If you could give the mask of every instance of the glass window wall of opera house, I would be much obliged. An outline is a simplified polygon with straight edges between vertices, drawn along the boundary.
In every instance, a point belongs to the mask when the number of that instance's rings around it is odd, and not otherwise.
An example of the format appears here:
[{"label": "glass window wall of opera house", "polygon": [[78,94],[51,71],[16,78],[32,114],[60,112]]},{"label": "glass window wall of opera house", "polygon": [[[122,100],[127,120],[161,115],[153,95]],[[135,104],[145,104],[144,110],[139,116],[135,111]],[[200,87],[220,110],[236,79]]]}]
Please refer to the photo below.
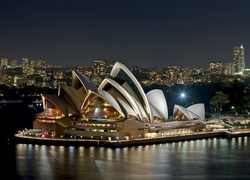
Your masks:
[{"label": "glass window wall of opera house", "polygon": [[[140,138],[149,138],[163,136],[170,136],[174,133],[190,133],[205,128],[205,109],[203,103],[195,104],[187,108],[178,105],[174,105],[173,112],[173,118],[169,119],[168,108],[167,101],[161,89],[154,89],[145,93],[139,82],[126,66],[120,62],[116,62],[111,71],[109,77],[104,78],[98,87],[85,75],[75,70],[72,71],[72,86],[60,85],[57,94],[41,94],[43,108],[43,112],[37,114],[36,118],[33,122],[33,128],[54,133],[47,133],[48,136],[68,138],[72,138],[114,140],[128,140]],[[33,132],[31,135],[36,136],[37,134]]]}]

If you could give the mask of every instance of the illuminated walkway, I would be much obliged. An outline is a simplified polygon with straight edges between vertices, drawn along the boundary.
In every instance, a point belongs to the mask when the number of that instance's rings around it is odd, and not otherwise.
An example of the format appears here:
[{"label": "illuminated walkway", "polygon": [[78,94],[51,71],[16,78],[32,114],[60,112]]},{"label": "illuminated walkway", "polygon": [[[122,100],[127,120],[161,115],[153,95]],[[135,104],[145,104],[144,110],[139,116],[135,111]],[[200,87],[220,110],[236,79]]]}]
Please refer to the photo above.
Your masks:
[{"label": "illuminated walkway", "polygon": [[104,140],[84,139],[80,139],[52,138],[34,137],[28,136],[24,136],[21,134],[17,134],[15,135],[15,139],[16,143],[40,144],[51,145],[65,145],[90,146],[111,147],[120,147],[131,146],[146,145],[164,143],[168,143],[182,141],[193,140],[211,138],[219,138],[225,136],[225,132],[216,132],[210,131],[212,132],[200,132],[184,135],[173,136],[169,137],[170,136],[159,138],[160,137],[154,138],[144,138],[129,140]]}]

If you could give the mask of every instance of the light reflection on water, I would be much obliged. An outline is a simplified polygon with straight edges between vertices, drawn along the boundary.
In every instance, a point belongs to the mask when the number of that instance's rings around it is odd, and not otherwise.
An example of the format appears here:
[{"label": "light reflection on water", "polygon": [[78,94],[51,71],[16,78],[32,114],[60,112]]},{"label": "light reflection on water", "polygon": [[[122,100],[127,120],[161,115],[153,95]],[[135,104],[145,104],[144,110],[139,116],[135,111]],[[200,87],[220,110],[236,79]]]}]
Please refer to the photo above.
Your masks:
[{"label": "light reflection on water", "polygon": [[158,179],[233,179],[250,179],[249,169],[250,165],[249,157],[250,151],[250,137],[236,138],[228,139],[218,138],[180,142],[152,145],[132,147],[120,148],[86,147],[33,145],[25,144],[17,144],[9,154],[10,158],[9,169],[10,176],[14,179],[93,179],[143,179],[147,180]]}]

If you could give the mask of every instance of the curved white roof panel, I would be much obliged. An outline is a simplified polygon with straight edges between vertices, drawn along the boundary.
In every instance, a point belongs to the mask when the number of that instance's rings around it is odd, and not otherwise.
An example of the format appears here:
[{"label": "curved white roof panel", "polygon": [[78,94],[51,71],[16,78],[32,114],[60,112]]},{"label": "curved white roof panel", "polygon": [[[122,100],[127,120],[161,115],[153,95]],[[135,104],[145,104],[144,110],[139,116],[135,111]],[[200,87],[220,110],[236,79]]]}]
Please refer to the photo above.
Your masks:
[{"label": "curved white roof panel", "polygon": [[153,119],[148,101],[144,91],[141,86],[140,84],[134,76],[129,70],[127,67],[122,64],[118,62],[116,62],[113,67],[110,74],[111,76],[111,77],[119,79],[127,82],[133,90],[137,96],[139,100],[140,104],[141,103],[149,117],[150,121]]},{"label": "curved white roof panel", "polygon": [[[58,96],[59,96],[63,98],[77,110],[75,111],[79,111],[82,103],[84,99],[83,98],[76,89],[73,88],[65,85],[60,85],[58,91]],[[66,94],[67,96],[64,95]]]},{"label": "curved white roof panel", "polygon": [[84,88],[85,92],[86,94],[88,90],[96,90],[97,88],[96,86],[88,77],[81,73],[77,71],[73,70],[72,73],[72,86],[74,89],[78,89],[82,87]]},{"label": "curved white roof panel", "polygon": [[179,105],[175,105],[174,108],[174,113],[172,114],[175,114],[177,110],[180,110],[187,118],[191,120],[196,119],[201,119],[201,117],[200,117],[196,114],[190,110],[188,110],[188,109],[184,107]]},{"label": "curved white roof panel", "polygon": [[155,108],[150,102],[151,109],[154,117],[163,118],[163,114],[160,112],[159,112],[157,108]]},{"label": "curved white roof panel", "polygon": [[123,113],[123,112],[120,107],[119,105],[112,95],[111,95],[106,91],[102,90],[98,90],[98,93],[107,101],[119,112],[124,116],[125,116]]},{"label": "curved white roof panel", "polygon": [[139,98],[138,97],[134,91],[131,87],[127,82],[123,82],[121,85],[131,96],[139,102],[140,102]]},{"label": "curved white roof panel", "polygon": [[[115,110],[116,108],[116,111],[120,113],[120,115],[124,118],[126,117],[119,105],[117,101],[106,91],[102,90],[98,90],[97,92],[90,90],[89,90],[85,99],[81,107],[82,110],[86,105],[87,102],[88,104],[89,98],[90,98],[92,94],[101,98],[108,102]],[[91,102],[91,99],[90,100]]]},{"label": "curved white roof panel", "polygon": [[[97,120],[118,121],[122,121],[129,118],[140,121],[152,123],[154,117],[155,117],[167,120],[169,115],[167,102],[162,90],[158,89],[150,90],[146,95],[140,84],[135,77],[126,66],[121,63],[116,62],[113,67],[110,74],[110,78],[105,78],[101,83],[98,88],[96,86],[89,78],[80,72],[73,70],[72,73],[72,87],[64,85],[59,86],[58,91],[58,95],[44,94],[41,95],[44,109],[52,107],[53,108],[58,108],[62,116],[77,115],[81,114],[87,118],[85,119],[91,118]],[[190,120],[196,119],[205,120],[205,109],[203,103],[198,103],[186,108],[179,105],[175,105],[173,114],[176,119],[183,120],[189,119]]]},{"label": "curved white roof panel", "polygon": [[168,109],[167,102],[163,93],[162,90],[158,89],[154,89],[154,90],[149,91],[146,95],[151,106],[152,106],[159,112],[160,112],[162,118],[166,119],[167,121],[168,117]]},{"label": "curved white roof panel", "polygon": [[122,99],[118,98],[117,101],[122,105],[125,110],[127,114],[126,116],[128,117],[128,115],[131,115],[135,117],[139,120],[141,118],[138,117],[138,113],[137,115],[133,109],[132,109],[130,105],[123,101]]},{"label": "curved white roof panel", "polygon": [[182,106],[178,105],[174,105],[173,114],[173,116],[176,112],[176,111],[180,110],[184,115],[185,113],[185,115],[188,119],[192,118],[188,115],[190,114],[188,113],[186,108]]},{"label": "curved white roof panel", "polygon": [[48,108],[47,106],[47,102],[45,101],[48,101],[61,111],[64,116],[67,116],[69,114],[73,114],[77,113],[64,99],[54,94],[42,94],[41,96],[43,104],[43,109],[47,109]]},{"label": "curved white roof panel", "polygon": [[199,116],[201,120],[205,120],[205,107],[203,103],[199,103],[192,105],[187,108],[189,110],[193,112]]},{"label": "curved white roof panel", "polygon": [[[139,119],[143,121],[146,117],[147,120],[148,118],[142,106],[137,102],[136,103],[136,99],[131,96],[120,84],[113,80],[109,78],[107,78],[103,80],[99,87],[100,90],[103,89],[109,92],[116,99],[120,98],[119,97],[119,96],[123,96],[128,102],[132,108],[135,113],[135,114],[139,115]],[[114,93],[113,93],[107,89],[110,89],[111,87],[116,89],[119,93],[120,94]]]},{"label": "curved white roof panel", "polygon": [[190,118],[190,119],[194,119],[192,120],[197,119],[201,119],[198,115],[193,112],[189,110],[188,111]]}]

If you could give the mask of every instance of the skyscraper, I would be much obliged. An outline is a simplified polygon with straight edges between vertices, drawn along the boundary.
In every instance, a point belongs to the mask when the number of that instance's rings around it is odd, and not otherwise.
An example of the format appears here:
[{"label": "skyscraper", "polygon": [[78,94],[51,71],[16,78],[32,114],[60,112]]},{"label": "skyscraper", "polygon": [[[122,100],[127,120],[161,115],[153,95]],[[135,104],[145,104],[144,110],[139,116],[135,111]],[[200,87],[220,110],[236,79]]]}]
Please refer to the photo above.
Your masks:
[{"label": "skyscraper", "polygon": [[239,46],[235,47],[233,51],[234,57],[234,73],[238,73],[242,72],[245,68],[245,51],[243,47],[243,44],[242,44]]},{"label": "skyscraper", "polygon": [[94,61],[94,75],[96,75],[100,76],[104,78],[106,75],[106,64],[107,60],[99,59],[98,59]]}]

